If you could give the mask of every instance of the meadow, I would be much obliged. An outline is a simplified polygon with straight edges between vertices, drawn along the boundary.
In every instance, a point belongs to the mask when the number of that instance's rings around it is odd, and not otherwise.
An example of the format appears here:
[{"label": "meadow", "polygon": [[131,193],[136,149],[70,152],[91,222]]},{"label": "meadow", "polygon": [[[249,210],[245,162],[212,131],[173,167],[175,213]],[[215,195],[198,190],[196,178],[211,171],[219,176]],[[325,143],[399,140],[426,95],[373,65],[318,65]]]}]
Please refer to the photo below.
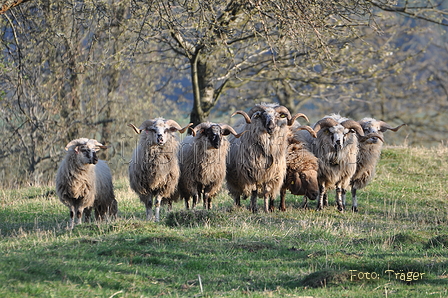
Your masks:
[{"label": "meadow", "polygon": [[310,209],[301,209],[302,197],[287,195],[287,212],[258,213],[254,215],[245,208],[236,209],[225,191],[214,199],[212,211],[203,210],[201,205],[194,211],[186,211],[182,202],[175,203],[171,212],[166,211],[166,206],[162,208],[161,223],[145,222],[145,211],[137,196],[130,190],[127,178],[113,178],[119,207],[119,219],[101,223],[85,223],[70,230],[66,229],[69,217],[68,209],[60,203],[54,192],[51,180],[47,186],[0,190],[0,297],[295,297],[448,297],[448,194],[446,185],[448,180],[448,147],[441,145],[435,148],[399,147],[386,147],[383,151],[375,180],[366,188],[358,192],[359,213],[338,212],[334,206],[334,191],[329,197],[330,206],[319,212],[314,211],[315,202],[310,202]]}]

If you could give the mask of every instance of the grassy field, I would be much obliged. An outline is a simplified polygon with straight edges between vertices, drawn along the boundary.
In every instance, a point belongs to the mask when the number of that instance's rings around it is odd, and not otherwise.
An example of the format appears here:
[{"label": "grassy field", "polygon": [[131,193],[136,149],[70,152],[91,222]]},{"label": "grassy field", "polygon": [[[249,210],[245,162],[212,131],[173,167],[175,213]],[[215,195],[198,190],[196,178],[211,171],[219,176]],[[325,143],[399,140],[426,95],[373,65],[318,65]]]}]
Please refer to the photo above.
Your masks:
[{"label": "grassy field", "polygon": [[66,229],[68,221],[68,209],[60,203],[50,187],[28,188],[0,191],[0,297],[292,297],[448,297],[448,194],[446,185],[448,180],[448,147],[442,147],[428,149],[400,147],[384,148],[375,181],[359,193],[359,213],[339,213],[333,205],[334,197],[330,195],[330,207],[321,212],[299,209],[302,198],[289,195],[287,199],[288,211],[252,214],[246,210],[232,208],[231,198],[225,192],[214,200],[214,210],[210,212],[198,208],[195,212],[184,212],[182,203],[175,204],[172,213],[162,212],[162,221],[158,223],[144,221],[144,207],[129,187],[126,179],[114,181],[119,205],[119,219],[109,223],[93,223],[83,224],[70,231]]}]

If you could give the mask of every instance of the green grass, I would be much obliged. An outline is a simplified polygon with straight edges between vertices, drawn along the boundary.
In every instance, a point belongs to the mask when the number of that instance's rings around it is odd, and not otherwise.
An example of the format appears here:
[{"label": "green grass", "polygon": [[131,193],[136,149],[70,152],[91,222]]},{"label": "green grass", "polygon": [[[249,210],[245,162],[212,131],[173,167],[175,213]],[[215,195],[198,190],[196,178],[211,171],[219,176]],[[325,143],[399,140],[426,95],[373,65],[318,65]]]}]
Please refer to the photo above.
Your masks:
[{"label": "green grass", "polygon": [[[144,208],[134,193],[130,191],[126,178],[115,181],[117,199],[119,203],[119,219],[108,223],[85,223],[70,231],[66,229],[68,221],[68,209],[60,203],[50,187],[36,187],[0,191],[0,297],[285,297],[448,297],[448,212],[447,207],[448,147],[426,149],[418,148],[395,147],[384,149],[375,180],[365,189],[358,191],[360,213],[339,213],[333,205],[321,212],[298,209],[302,198],[289,195],[287,199],[288,211],[252,214],[245,209],[233,208],[231,198],[224,192],[214,199],[214,210],[185,211],[183,203],[175,203],[170,214],[163,207],[161,223],[146,222]],[[333,193],[329,203],[334,204]]]}]

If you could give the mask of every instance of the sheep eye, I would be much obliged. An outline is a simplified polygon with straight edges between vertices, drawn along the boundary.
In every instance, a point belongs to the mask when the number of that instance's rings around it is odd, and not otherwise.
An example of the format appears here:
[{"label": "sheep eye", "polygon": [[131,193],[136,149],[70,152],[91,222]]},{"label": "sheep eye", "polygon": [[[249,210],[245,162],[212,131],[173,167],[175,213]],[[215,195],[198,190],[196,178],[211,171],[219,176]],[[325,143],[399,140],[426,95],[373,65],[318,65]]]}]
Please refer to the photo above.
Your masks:
[{"label": "sheep eye", "polygon": [[288,116],[286,114],[282,113],[280,116],[280,118],[285,118]]}]

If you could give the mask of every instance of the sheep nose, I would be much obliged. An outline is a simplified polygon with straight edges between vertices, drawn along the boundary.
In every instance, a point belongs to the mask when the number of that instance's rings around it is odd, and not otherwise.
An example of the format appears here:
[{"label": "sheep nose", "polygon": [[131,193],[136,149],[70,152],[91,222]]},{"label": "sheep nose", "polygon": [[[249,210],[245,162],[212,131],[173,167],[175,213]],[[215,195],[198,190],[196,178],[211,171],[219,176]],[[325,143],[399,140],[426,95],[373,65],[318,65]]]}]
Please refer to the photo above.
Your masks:
[{"label": "sheep nose", "polygon": [[157,134],[157,143],[160,144],[158,145],[163,144],[163,135],[161,134]]},{"label": "sheep nose", "polygon": [[268,134],[272,134],[275,128],[275,124],[271,121],[267,123],[266,129],[268,133]]}]

